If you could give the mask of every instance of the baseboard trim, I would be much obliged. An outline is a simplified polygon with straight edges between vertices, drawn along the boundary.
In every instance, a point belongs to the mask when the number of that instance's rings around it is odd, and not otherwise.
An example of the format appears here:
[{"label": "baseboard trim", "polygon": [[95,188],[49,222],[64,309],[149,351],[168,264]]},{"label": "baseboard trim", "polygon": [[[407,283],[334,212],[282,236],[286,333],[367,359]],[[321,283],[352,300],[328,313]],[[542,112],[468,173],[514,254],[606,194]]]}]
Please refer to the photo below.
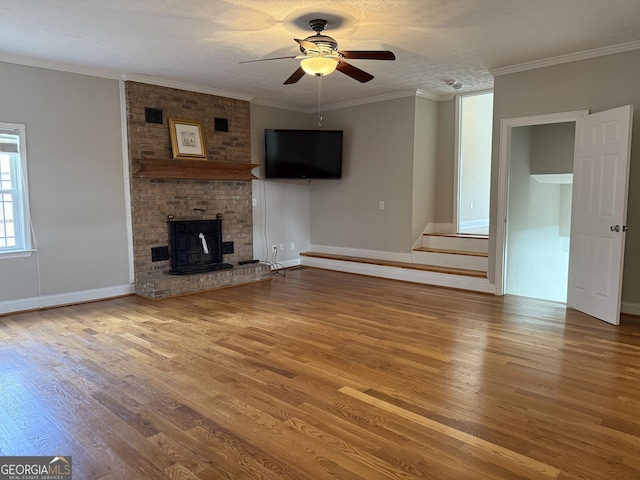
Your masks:
[{"label": "baseboard trim", "polygon": [[629,302],[623,302],[625,301],[621,302],[621,313],[627,314],[629,315],[640,316],[640,305],[639,303]]},{"label": "baseboard trim", "polygon": [[453,223],[429,223],[426,227],[423,233],[425,234],[440,233],[455,233],[455,227]]},{"label": "baseboard trim", "polygon": [[344,272],[423,284],[437,286],[495,294],[495,285],[491,284],[488,279],[469,277],[459,275],[408,269],[404,268],[328,259],[304,256],[302,260],[302,265],[324,269]]},{"label": "baseboard trim", "polygon": [[282,261],[277,261],[275,264],[271,263],[270,266],[271,270],[274,271],[279,270],[283,268],[290,268],[295,267],[300,265],[301,263],[300,259],[298,257],[298,259]]},{"label": "baseboard trim", "polygon": [[489,228],[489,219],[479,219],[477,220],[461,221],[460,224],[460,229],[463,230],[472,228],[485,227]]},{"label": "baseboard trim", "polygon": [[4,315],[32,310],[36,310],[72,304],[82,303],[116,297],[127,295],[134,293],[134,285],[122,285],[117,286],[60,294],[35,297],[0,302],[0,315]]}]

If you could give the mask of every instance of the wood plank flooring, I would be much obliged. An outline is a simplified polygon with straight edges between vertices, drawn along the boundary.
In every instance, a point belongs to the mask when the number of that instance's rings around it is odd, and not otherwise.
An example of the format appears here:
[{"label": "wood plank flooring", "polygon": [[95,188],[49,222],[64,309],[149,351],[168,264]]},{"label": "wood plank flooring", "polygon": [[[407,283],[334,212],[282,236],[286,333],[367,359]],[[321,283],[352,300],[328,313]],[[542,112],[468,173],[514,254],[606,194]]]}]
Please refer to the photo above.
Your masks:
[{"label": "wood plank flooring", "polygon": [[640,479],[640,319],[626,318],[616,328],[558,304],[515,297],[498,297],[301,267],[266,282],[156,301],[134,296],[93,303],[0,317],[0,455],[72,455],[75,479],[326,479],[355,480],[398,479]]}]

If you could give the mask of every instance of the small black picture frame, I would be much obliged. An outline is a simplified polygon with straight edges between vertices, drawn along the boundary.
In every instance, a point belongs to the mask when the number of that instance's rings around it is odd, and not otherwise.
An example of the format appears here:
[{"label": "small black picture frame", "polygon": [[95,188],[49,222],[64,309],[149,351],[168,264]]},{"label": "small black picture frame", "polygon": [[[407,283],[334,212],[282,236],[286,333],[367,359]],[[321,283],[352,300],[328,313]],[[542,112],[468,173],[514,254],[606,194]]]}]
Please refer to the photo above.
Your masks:
[{"label": "small black picture frame", "polygon": [[224,118],[220,118],[214,117],[214,129],[215,131],[228,132],[228,119]]},{"label": "small black picture frame", "polygon": [[145,123],[163,124],[163,117],[162,110],[160,109],[145,107]]}]

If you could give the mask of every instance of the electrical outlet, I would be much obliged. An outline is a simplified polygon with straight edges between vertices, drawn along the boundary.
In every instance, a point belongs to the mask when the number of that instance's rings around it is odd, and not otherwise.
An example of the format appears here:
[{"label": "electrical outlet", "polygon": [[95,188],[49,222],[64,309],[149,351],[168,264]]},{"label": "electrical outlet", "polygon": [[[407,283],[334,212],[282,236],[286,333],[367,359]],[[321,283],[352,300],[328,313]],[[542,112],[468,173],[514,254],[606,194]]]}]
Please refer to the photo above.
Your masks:
[{"label": "electrical outlet", "polygon": [[380,210],[384,210],[385,206],[385,202],[384,201],[380,201],[379,204],[379,208]]},{"label": "electrical outlet", "polygon": [[252,205],[253,207],[257,206],[257,198],[252,198]]},{"label": "electrical outlet", "polygon": [[280,250],[283,251],[285,250],[285,246],[284,243],[281,243],[280,246]]},{"label": "electrical outlet", "polygon": [[291,250],[294,250],[295,249],[295,245],[294,242],[291,242],[290,247]]}]

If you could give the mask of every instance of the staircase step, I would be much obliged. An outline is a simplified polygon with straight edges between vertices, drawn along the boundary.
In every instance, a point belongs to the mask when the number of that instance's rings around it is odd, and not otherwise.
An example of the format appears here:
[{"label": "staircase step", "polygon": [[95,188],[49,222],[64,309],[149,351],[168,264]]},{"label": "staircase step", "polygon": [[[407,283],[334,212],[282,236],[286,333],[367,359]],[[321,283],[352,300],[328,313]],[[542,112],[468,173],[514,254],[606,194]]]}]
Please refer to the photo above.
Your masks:
[{"label": "staircase step", "polygon": [[478,234],[453,233],[423,233],[424,236],[434,236],[454,238],[473,238],[482,240],[484,239],[488,239],[488,235]]},{"label": "staircase step", "polygon": [[414,263],[434,266],[483,271],[488,271],[488,254],[484,252],[474,252],[420,247],[413,250],[412,255]]},{"label": "staircase step", "polygon": [[383,260],[369,258],[311,252],[301,252],[301,256],[331,260],[362,263],[374,265],[385,266],[415,270],[425,271],[464,276],[479,278],[487,278],[487,271],[459,268],[445,267],[441,266]]},{"label": "staircase step", "polygon": [[437,253],[457,255],[462,255],[484,257],[488,257],[488,252],[467,251],[457,250],[443,249],[423,247],[418,247],[413,250],[415,251]]},{"label": "staircase step", "polygon": [[421,247],[430,249],[447,250],[471,252],[488,252],[488,236],[469,234],[423,234]]}]

